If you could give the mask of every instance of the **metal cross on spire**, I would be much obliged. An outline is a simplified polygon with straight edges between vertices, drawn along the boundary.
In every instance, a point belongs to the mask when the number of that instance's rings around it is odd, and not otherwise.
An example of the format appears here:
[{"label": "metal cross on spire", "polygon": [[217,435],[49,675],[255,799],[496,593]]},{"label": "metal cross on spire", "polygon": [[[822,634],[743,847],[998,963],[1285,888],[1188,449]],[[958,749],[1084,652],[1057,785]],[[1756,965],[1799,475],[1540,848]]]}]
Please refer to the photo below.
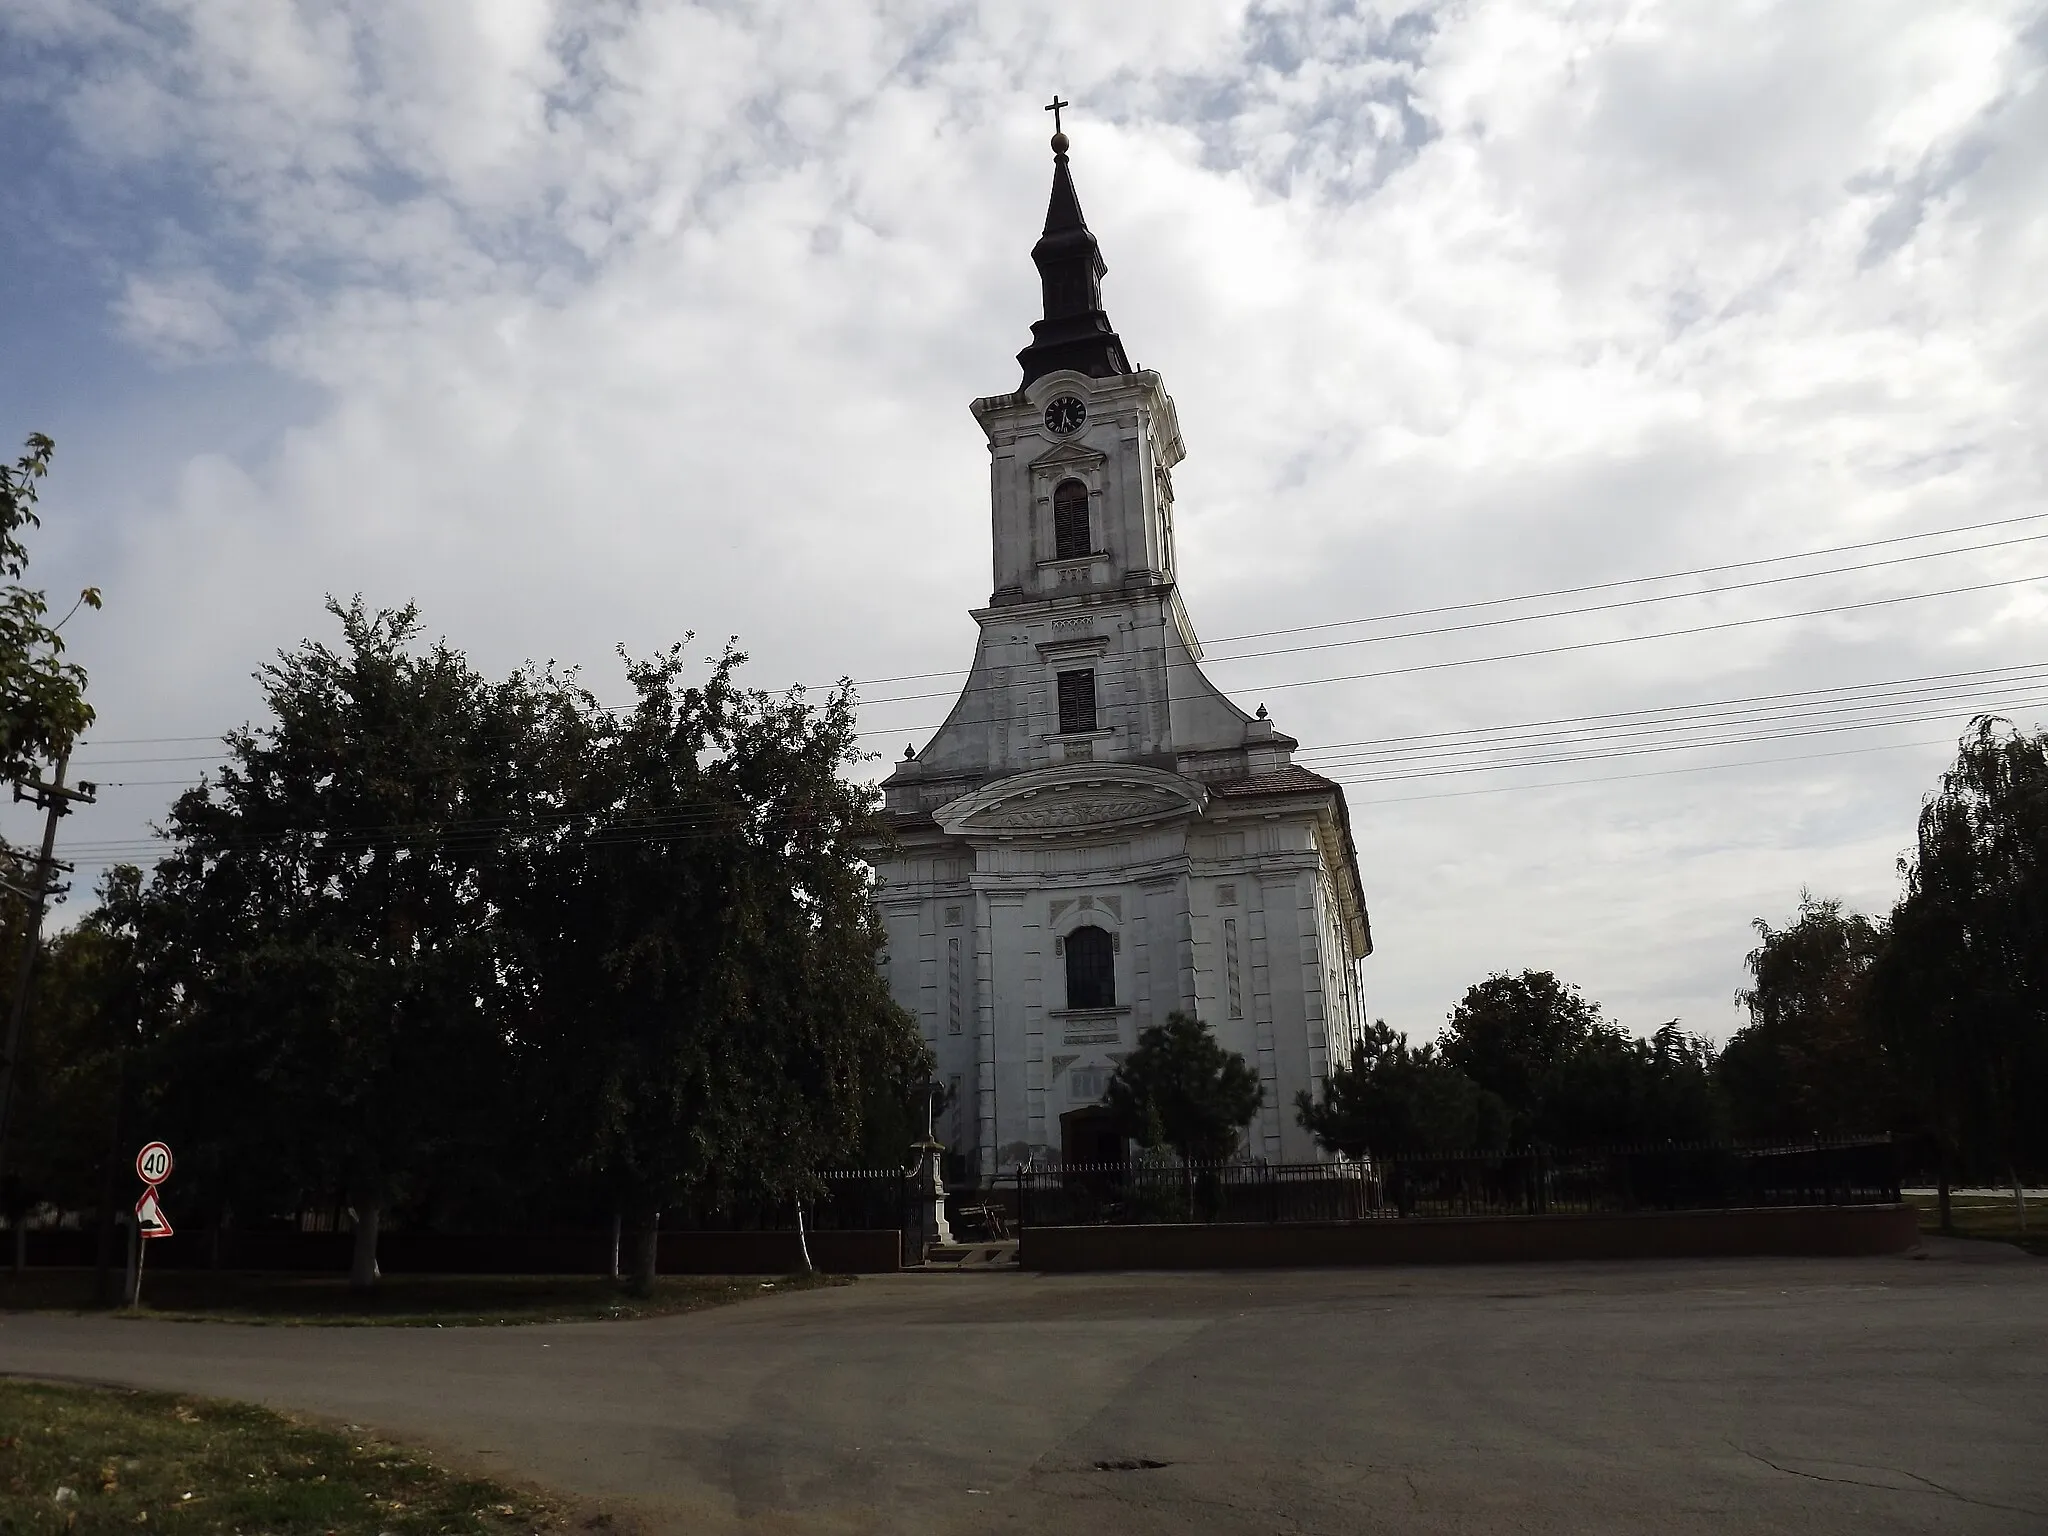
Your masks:
[{"label": "metal cross on spire", "polygon": [[1061,99],[1056,94],[1052,102],[1045,106],[1044,110],[1051,111],[1055,117],[1055,133],[1063,132],[1060,115],[1063,108],[1072,103]]}]

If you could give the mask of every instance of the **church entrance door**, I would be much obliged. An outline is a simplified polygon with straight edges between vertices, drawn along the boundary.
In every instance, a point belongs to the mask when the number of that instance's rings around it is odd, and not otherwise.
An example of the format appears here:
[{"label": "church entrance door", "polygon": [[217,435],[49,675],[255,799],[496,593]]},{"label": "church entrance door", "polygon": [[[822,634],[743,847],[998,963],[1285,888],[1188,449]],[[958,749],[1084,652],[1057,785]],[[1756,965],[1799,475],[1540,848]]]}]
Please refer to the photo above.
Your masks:
[{"label": "church entrance door", "polygon": [[1104,1106],[1091,1106],[1065,1113],[1060,1118],[1062,1163],[1066,1166],[1106,1164],[1121,1164],[1126,1159],[1125,1140],[1117,1129],[1111,1111]]}]

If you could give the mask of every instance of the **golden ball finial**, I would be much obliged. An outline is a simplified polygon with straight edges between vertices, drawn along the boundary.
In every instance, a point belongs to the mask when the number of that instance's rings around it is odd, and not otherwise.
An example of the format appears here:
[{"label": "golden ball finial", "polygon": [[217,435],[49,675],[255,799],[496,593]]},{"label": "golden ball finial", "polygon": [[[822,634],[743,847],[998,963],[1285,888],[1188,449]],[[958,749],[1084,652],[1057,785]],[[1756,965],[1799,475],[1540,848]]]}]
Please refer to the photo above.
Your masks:
[{"label": "golden ball finial", "polygon": [[1069,148],[1068,136],[1061,132],[1056,132],[1050,139],[1051,148],[1058,154],[1064,154]]}]

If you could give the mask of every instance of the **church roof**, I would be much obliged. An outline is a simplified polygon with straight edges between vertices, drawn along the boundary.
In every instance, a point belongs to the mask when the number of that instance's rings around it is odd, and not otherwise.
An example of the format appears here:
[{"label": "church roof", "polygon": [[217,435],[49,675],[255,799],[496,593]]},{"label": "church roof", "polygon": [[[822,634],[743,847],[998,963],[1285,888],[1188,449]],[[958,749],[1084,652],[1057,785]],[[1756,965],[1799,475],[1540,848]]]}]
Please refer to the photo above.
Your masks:
[{"label": "church roof", "polygon": [[1291,764],[1285,767],[1239,779],[1208,783],[1205,787],[1214,795],[1226,798],[1295,794],[1339,790],[1337,783],[1304,767]]},{"label": "church roof", "polygon": [[1044,231],[1031,253],[1042,280],[1043,318],[1032,325],[1033,342],[1017,355],[1023,374],[1020,390],[1051,371],[1070,369],[1098,378],[1130,373],[1130,368],[1119,338],[1102,307],[1100,280],[1107,270],[1097,240],[1085,222],[1069,168],[1067,136],[1062,131],[1053,135],[1054,171]]},{"label": "church roof", "polygon": [[1334,798],[1336,820],[1340,831],[1355,910],[1360,955],[1370,955],[1373,949],[1369,915],[1365,906],[1358,873],[1358,856],[1346,799],[1341,784],[1298,765],[1290,764],[1281,768],[1235,780],[1205,783],[1211,797],[1223,801],[1327,792]]}]

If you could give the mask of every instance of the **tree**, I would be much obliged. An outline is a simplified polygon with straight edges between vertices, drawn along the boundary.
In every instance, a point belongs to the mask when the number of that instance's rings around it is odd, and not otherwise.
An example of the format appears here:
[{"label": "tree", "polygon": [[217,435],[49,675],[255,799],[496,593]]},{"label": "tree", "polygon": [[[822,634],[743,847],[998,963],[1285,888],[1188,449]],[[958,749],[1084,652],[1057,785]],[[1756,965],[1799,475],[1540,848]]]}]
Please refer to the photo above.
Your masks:
[{"label": "tree", "polygon": [[1441,1057],[1506,1105],[1510,1145],[1576,1147],[1630,1142],[1707,1139],[1723,1131],[1725,1121],[1713,1075],[1714,1053],[1706,1041],[1685,1034],[1674,1020],[1644,1041],[1604,1018],[1598,1005],[1548,971],[1525,971],[1517,975],[1496,974],[1466,990],[1438,1043]]},{"label": "tree", "polygon": [[1725,1122],[1714,1081],[1715,1053],[1707,1041],[1685,1034],[1675,1020],[1665,1024],[1648,1040],[1638,1038],[1603,1020],[1538,1079],[1530,1139],[1562,1148],[1672,1141],[1692,1142],[1712,1139],[1723,1131]]},{"label": "tree", "polygon": [[1176,1010],[1164,1022],[1141,1031],[1136,1049],[1116,1068],[1105,1095],[1119,1130],[1148,1147],[1169,1147],[1185,1163],[1217,1162],[1228,1158],[1236,1149],[1242,1130],[1258,1112],[1264,1094],[1257,1077],[1240,1054],[1222,1049],[1205,1023]]},{"label": "tree", "polygon": [[222,1171],[255,1169],[312,1190],[341,1189],[356,1215],[352,1286],[374,1284],[379,1229],[390,1202],[479,1147],[479,1132],[506,1085],[505,973],[491,891],[531,795],[529,740],[537,707],[530,678],[487,685],[446,642],[420,650],[415,608],[369,613],[359,599],[347,607],[328,601],[346,642],[342,651],[309,640],[258,673],[271,720],[228,737],[229,766],[175,803],[167,831],[174,849],[159,867],[153,900],[181,967],[173,982],[182,1000],[163,1042],[178,1116],[211,1139]]},{"label": "tree", "polygon": [[129,924],[140,873],[131,866],[114,866],[101,881],[99,906],[71,929],[49,941],[36,977],[16,1085],[12,1156],[0,1186],[16,1237],[16,1265],[20,1262],[23,1217],[45,1202],[68,1211],[94,1210],[106,1222],[124,1157],[120,1136],[129,1057],[136,1042],[134,938]]},{"label": "tree", "polygon": [[1348,1063],[1332,1063],[1318,1101],[1305,1090],[1296,1095],[1297,1120],[1325,1150],[1355,1158],[1368,1155],[1383,1158],[1400,1153],[1458,1152],[1497,1147],[1507,1139],[1507,1111],[1497,1095],[1480,1087],[1443,1057],[1432,1042],[1415,1048],[1381,1019],[1361,1032]]},{"label": "tree", "polygon": [[[47,473],[55,445],[49,437],[34,432],[14,465],[0,463],[0,596],[0,777],[22,779],[33,775],[37,759],[53,759],[65,752],[95,717],[84,697],[87,676],[81,667],[61,659],[65,648],[59,625],[48,624],[48,601],[43,591],[22,584],[29,558],[22,535],[41,524],[36,510],[39,482]],[[86,588],[77,603],[96,609],[102,604],[97,588]]]},{"label": "tree", "polygon": [[1895,1091],[1884,1045],[1871,1030],[1865,996],[1870,969],[1885,941],[1885,926],[1802,892],[1798,914],[1790,924],[1776,928],[1761,917],[1753,922],[1760,941],[1746,960],[1753,982],[1736,994],[1752,1021],[1733,1035],[1719,1058],[1718,1071],[1737,1133],[1751,1138],[1851,1134],[1893,1124]]},{"label": "tree", "polygon": [[1512,1142],[1523,1145],[1534,1132],[1542,1081],[1592,1037],[1602,1023],[1600,1007],[1547,971],[1524,971],[1517,975],[1496,974],[1469,988],[1451,1015],[1439,1045],[1443,1058],[1505,1103],[1509,1116]]},{"label": "tree", "polygon": [[2003,1174],[2018,1186],[2023,1171],[2048,1166],[2048,887],[2048,734],[2027,735],[1988,715],[1974,720],[1953,764],[1921,811],[1914,852],[1900,863],[1906,887],[1869,976],[1872,1017],[1935,1144],[1944,1191],[1952,1174]]},{"label": "tree", "polygon": [[[40,525],[37,482],[46,475],[54,446],[46,435],[33,433],[15,464],[0,463],[0,614],[0,775],[17,782],[33,781],[38,758],[62,759],[94,716],[84,699],[86,675],[77,665],[63,661],[62,621],[49,625],[47,596],[21,582],[29,563],[23,533]],[[33,1002],[26,992],[38,946],[44,905],[55,870],[0,840],[0,888],[26,898],[6,903],[4,914],[14,939],[16,990],[8,1004],[9,1018],[0,1042],[0,1166],[16,1141],[10,1121],[23,1045],[24,1009]],[[73,606],[100,607],[98,589],[86,588]],[[18,1178],[8,1188],[24,1188]]]},{"label": "tree", "polygon": [[570,813],[559,836],[534,842],[532,878],[513,915],[522,962],[534,975],[536,1050],[565,1109],[564,1133],[636,1226],[633,1285],[652,1287],[659,1217],[676,1206],[800,1201],[816,1193],[818,1168],[855,1150],[870,1106],[912,1094],[931,1068],[914,1023],[891,1000],[875,960],[881,939],[865,851],[886,837],[875,792],[841,774],[857,757],[852,693],[844,685],[814,708],[799,690],[777,697],[739,687],[734,674],[745,658],[728,648],[701,683],[687,684],[681,646],[626,669],[638,704],[605,723],[563,724],[582,766],[563,795]]}]

